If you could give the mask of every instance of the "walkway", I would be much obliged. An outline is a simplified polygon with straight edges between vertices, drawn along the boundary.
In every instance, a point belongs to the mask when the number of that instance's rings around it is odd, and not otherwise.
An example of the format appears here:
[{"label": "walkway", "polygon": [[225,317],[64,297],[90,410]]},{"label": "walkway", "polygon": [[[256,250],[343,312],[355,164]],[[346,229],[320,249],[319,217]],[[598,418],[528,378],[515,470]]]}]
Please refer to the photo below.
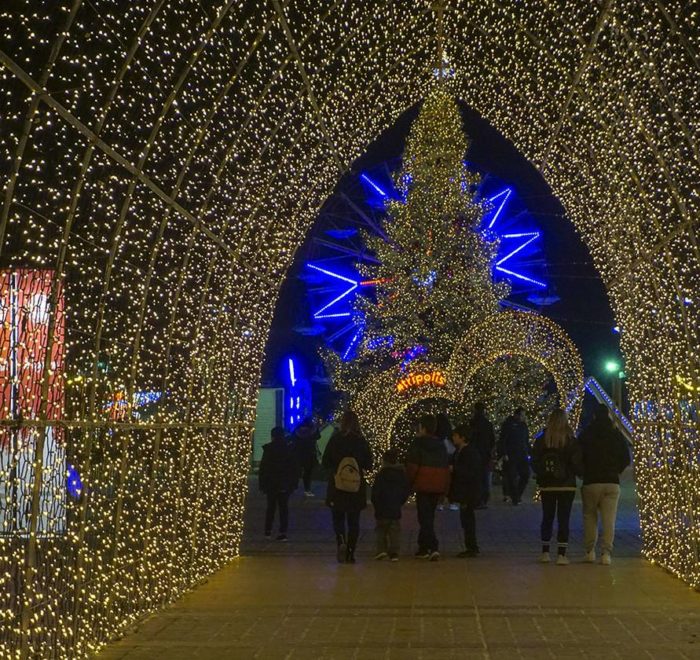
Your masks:
[{"label": "walkway", "polygon": [[700,659],[700,596],[663,571],[639,559],[638,524],[632,487],[625,485],[615,560],[611,568],[580,563],[580,504],[574,509],[573,562],[569,567],[536,564],[539,505],[528,502],[516,508],[497,502],[477,517],[483,556],[469,561],[452,557],[459,549],[458,513],[445,510],[439,514],[439,530],[444,543],[445,561],[430,564],[412,558],[416,511],[409,505],[404,516],[405,555],[397,565],[371,560],[371,515],[365,515],[358,565],[336,565],[327,512],[320,497],[313,500],[294,499],[292,540],[286,544],[261,540],[262,500],[256,492],[249,497],[244,555],[166,611],[146,620],[135,633],[108,648],[99,658],[109,660],[209,658],[318,659],[411,659],[476,658],[513,660],[517,658]]}]

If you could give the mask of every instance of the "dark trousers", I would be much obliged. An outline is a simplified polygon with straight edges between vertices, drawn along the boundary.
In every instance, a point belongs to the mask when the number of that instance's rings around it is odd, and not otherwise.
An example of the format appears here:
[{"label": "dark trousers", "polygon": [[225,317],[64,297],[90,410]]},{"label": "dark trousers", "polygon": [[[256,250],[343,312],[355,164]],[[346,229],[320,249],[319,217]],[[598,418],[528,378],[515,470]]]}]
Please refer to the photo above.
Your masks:
[{"label": "dark trousers", "polygon": [[307,492],[311,490],[312,476],[315,465],[315,462],[308,462],[303,464],[302,469],[302,474],[304,489]]},{"label": "dark trousers", "polygon": [[490,464],[487,464],[482,467],[482,472],[481,495],[480,502],[483,506],[487,504],[490,498],[491,482],[491,473]]},{"label": "dark trousers", "polygon": [[274,492],[272,493],[267,493],[267,505],[265,519],[265,533],[269,535],[271,533],[276,509],[279,508],[279,530],[281,534],[286,534],[288,527],[289,509],[288,505],[290,494],[289,492]]},{"label": "dark trousers", "polygon": [[438,540],[436,536],[434,527],[435,517],[435,512],[438,504],[442,498],[440,494],[426,493],[416,493],[416,508],[419,527],[418,540],[418,547],[419,551],[438,551]]},{"label": "dark trousers", "polygon": [[391,555],[398,555],[400,543],[400,521],[395,519],[394,520],[386,519],[376,519],[376,530],[377,554],[385,552]]},{"label": "dark trousers", "polygon": [[478,550],[478,546],[476,536],[476,524],[474,507],[470,504],[460,504],[460,519],[462,527],[464,533],[465,547],[466,550]]},{"label": "dark trousers", "polygon": [[559,546],[565,548],[568,543],[569,535],[569,524],[570,516],[575,495],[575,491],[541,491],[542,512],[541,537],[543,545],[549,545],[552,536],[555,514],[557,518],[557,539]]},{"label": "dark trousers", "polygon": [[508,493],[514,503],[519,503],[529,480],[530,474],[530,469],[527,460],[508,460],[506,463],[506,478],[508,482]]},{"label": "dark trousers", "polygon": [[336,537],[345,539],[349,548],[354,550],[356,546],[359,535],[359,527],[360,511],[349,512],[339,511],[333,509],[332,512],[333,525]]}]

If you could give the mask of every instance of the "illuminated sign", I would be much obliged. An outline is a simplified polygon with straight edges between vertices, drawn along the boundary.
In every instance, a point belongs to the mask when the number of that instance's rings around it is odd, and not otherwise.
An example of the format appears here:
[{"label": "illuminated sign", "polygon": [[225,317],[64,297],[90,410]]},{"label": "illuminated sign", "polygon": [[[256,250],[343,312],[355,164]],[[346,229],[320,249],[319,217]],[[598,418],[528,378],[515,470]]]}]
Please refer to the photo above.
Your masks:
[{"label": "illuminated sign", "polygon": [[399,380],[396,385],[397,392],[401,393],[414,388],[421,388],[427,386],[431,386],[444,387],[446,383],[446,378],[442,371],[434,371],[423,373],[414,373]]}]

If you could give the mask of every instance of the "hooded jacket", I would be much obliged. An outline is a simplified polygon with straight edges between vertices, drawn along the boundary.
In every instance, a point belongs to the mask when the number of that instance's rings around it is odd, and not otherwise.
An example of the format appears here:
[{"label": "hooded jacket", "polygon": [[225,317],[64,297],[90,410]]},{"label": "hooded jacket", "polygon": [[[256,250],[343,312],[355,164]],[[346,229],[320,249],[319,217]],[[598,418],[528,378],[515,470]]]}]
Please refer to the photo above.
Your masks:
[{"label": "hooded jacket", "polygon": [[527,461],[530,449],[529,442],[529,431],[526,423],[518,420],[514,416],[510,416],[504,422],[501,428],[500,435],[500,454],[507,457],[509,461],[517,463],[518,462]]},{"label": "hooded jacket", "polygon": [[495,445],[495,438],[494,427],[487,417],[482,413],[474,416],[470,422],[472,437],[471,445],[472,443],[479,452],[482,458],[482,463],[487,466],[491,459]]},{"label": "hooded jacket", "polygon": [[448,455],[443,440],[433,436],[417,436],[412,442],[407,452],[406,471],[412,490],[417,493],[446,495],[449,489],[450,476]]},{"label": "hooded jacket", "polygon": [[628,446],[622,434],[615,428],[610,420],[606,418],[596,419],[580,434],[579,439],[582,461],[583,485],[598,483],[606,483],[619,484],[619,475],[631,462]]},{"label": "hooded jacket", "polygon": [[371,499],[375,512],[375,518],[379,520],[399,520],[401,516],[401,510],[410,495],[410,485],[403,465],[399,464],[383,465],[378,473],[372,487]]},{"label": "hooded jacket", "polygon": [[315,427],[308,425],[300,425],[295,430],[293,436],[294,447],[298,457],[299,461],[302,465],[314,464],[317,460],[317,442],[321,435]]},{"label": "hooded jacket", "polygon": [[281,437],[263,446],[263,454],[259,469],[259,486],[261,491],[270,494],[281,492],[292,492],[298,487],[299,473],[299,465],[292,447]]},{"label": "hooded jacket", "polygon": [[453,455],[452,460],[453,468],[449,492],[449,498],[451,502],[456,502],[463,505],[476,506],[481,498],[481,486],[482,456],[473,441],[457,449]]}]

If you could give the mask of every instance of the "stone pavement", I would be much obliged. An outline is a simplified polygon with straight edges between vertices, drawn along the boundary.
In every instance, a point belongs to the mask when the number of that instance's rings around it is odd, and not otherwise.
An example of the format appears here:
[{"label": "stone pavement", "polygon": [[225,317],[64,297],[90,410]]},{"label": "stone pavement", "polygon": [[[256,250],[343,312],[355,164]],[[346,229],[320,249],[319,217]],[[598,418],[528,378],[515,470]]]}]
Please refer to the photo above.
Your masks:
[{"label": "stone pavement", "polygon": [[323,484],[316,484],[317,499],[294,497],[289,543],[262,540],[262,499],[254,490],[249,497],[243,555],[167,610],[148,619],[132,634],[109,647],[99,656],[103,660],[161,658],[363,659],[473,658],[513,660],[517,658],[654,658],[700,658],[700,595],[660,569],[640,559],[638,523],[631,479],[625,485],[614,561],[611,567],[581,563],[581,503],[575,504],[570,567],[537,564],[539,504],[527,501],[517,508],[496,501],[476,518],[482,555],[469,561],[453,557],[460,548],[458,513],[446,510],[437,514],[445,560],[433,564],[412,558],[416,531],[414,506],[407,505],[403,523],[404,556],[396,564],[372,560],[372,511],[363,513],[363,529],[357,565],[336,565],[328,512],[322,503]]}]

